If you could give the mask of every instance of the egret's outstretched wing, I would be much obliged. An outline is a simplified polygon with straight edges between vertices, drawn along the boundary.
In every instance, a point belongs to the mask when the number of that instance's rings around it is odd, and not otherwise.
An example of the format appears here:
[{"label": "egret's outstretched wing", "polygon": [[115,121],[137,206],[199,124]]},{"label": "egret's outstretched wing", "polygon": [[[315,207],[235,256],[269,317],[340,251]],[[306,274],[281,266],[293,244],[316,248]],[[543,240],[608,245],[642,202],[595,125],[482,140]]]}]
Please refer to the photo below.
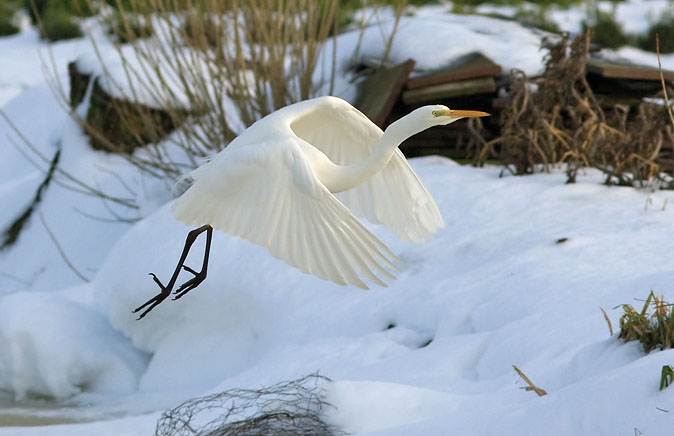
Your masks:
[{"label": "egret's outstretched wing", "polygon": [[[373,222],[382,224],[390,229],[400,238],[407,241],[421,242],[435,233],[438,228],[444,225],[441,215],[433,198],[400,151],[396,150],[387,166],[381,171],[356,188],[337,194],[338,198],[358,216],[364,217]],[[382,135],[382,131],[358,110],[341,100],[327,97],[315,100],[314,106],[292,121],[291,128],[296,135],[320,150],[337,165],[347,165],[356,163],[366,159],[377,145]]]},{"label": "egret's outstretched wing", "polygon": [[221,153],[191,174],[194,184],[174,203],[173,214],[181,221],[194,226],[207,224],[267,248],[272,255],[303,271],[340,284],[351,284],[367,289],[362,277],[386,287],[375,273],[394,279],[387,269],[396,270],[397,257],[375,236],[362,225],[317,179],[294,140],[278,141],[253,145]]}]

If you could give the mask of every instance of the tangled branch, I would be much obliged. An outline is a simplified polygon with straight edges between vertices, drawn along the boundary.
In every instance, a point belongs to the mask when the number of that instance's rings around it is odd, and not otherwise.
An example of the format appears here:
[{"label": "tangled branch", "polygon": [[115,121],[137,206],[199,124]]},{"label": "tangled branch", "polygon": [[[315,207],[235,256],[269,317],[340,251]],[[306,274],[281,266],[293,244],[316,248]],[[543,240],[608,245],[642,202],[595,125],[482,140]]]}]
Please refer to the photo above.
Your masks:
[{"label": "tangled branch", "polygon": [[258,389],[234,389],[191,400],[163,413],[157,424],[155,432],[155,436],[261,436],[265,435],[320,436],[331,436],[345,434],[324,420],[323,411],[331,405],[325,401],[323,385],[331,380],[316,373],[294,380]]}]

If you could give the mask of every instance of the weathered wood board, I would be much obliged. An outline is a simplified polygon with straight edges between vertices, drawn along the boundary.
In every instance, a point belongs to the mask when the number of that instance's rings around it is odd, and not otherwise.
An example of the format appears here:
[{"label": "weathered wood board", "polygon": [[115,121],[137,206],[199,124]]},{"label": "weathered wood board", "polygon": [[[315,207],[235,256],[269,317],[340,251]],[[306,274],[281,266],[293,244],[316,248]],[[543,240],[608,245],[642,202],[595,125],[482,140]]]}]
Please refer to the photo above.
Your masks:
[{"label": "weathered wood board", "polygon": [[411,59],[392,68],[379,70],[373,74],[360,85],[358,97],[354,105],[377,125],[382,128],[394,105],[400,96],[401,92],[411,73],[415,63],[415,61]]},{"label": "weathered wood board", "polygon": [[[586,69],[588,72],[598,74],[606,78],[660,81],[660,74],[658,68],[647,66],[633,64],[619,63],[602,60],[592,59],[588,59],[586,63]],[[668,81],[674,81],[674,71],[663,70],[664,79]]]},{"label": "weathered wood board", "polygon": [[451,82],[463,80],[494,76],[501,73],[502,68],[481,53],[477,52],[472,52],[457,59],[448,66],[439,71],[413,78],[407,81],[406,87],[410,90]]},{"label": "weathered wood board", "polygon": [[405,91],[403,93],[403,102],[410,105],[431,102],[437,102],[438,100],[457,97],[465,95],[485,94],[496,91],[496,84],[492,76],[468,80],[464,80],[439,84]]}]

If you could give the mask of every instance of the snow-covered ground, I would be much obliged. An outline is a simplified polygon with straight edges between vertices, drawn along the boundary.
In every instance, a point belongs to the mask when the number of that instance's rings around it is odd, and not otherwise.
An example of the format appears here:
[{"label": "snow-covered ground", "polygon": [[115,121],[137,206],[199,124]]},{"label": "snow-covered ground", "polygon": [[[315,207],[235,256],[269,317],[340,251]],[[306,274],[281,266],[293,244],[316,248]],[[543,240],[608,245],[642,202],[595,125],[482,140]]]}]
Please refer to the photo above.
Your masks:
[{"label": "snow-covered ground", "polygon": [[[32,30],[0,40],[0,80],[0,108],[48,159],[61,147],[60,167],[105,193],[132,199],[141,209],[130,209],[73,191],[64,175],[57,175],[16,245],[0,254],[0,426],[15,422],[16,416],[86,421],[45,427],[0,427],[0,435],[151,435],[161,411],[191,397],[233,388],[258,388],[318,371],[335,381],[326,385],[331,421],[350,433],[380,435],[453,434],[670,435],[674,390],[658,390],[662,365],[674,363],[674,350],[644,354],[637,343],[625,344],[610,334],[600,308],[604,308],[616,327],[620,313],[614,307],[646,296],[651,289],[668,297],[674,273],[674,192],[654,192],[603,186],[601,174],[590,169],[573,185],[565,185],[562,171],[525,177],[499,177],[500,167],[477,169],[432,156],[411,161],[437,201],[447,226],[423,245],[402,243],[383,227],[369,226],[406,264],[390,286],[369,291],[335,285],[303,274],[270,256],[264,249],[220,232],[215,232],[208,280],[178,302],[165,301],[140,322],[130,311],[158,292],[149,271],[164,279],[172,272],[189,228],[171,218],[171,186],[148,179],[121,158],[88,149],[86,139],[46,84],[36,50],[45,48]],[[480,49],[502,65],[535,72],[541,67],[540,35],[509,22],[446,14],[446,8],[426,7],[402,22],[393,52],[394,61],[415,57],[427,69],[446,59]],[[45,163],[29,151],[6,123],[0,120],[0,228],[4,228],[26,207],[44,176]],[[84,40],[57,43],[53,51],[60,79],[64,80],[66,62],[92,50]],[[364,38],[363,54],[376,56],[386,43],[380,31]],[[549,394],[543,398],[527,391],[513,364]],[[341,38],[342,57],[357,38],[347,35]],[[199,244],[187,264],[199,264]],[[138,221],[130,223],[112,219],[113,213]],[[625,19],[643,20],[635,11]],[[61,250],[80,275],[68,266]]]}]

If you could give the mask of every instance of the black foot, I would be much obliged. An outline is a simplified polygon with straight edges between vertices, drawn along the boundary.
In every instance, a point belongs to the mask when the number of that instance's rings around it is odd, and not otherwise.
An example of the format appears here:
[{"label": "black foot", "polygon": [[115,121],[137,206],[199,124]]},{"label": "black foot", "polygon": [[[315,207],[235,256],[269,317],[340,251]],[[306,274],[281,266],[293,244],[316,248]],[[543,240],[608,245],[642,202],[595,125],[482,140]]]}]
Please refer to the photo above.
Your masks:
[{"label": "black foot", "polygon": [[136,319],[140,320],[155,307],[168,297],[171,293],[171,289],[167,289],[159,280],[154,273],[150,273],[154,280],[161,289],[160,293],[137,308],[133,312],[134,314],[138,312],[144,308],[149,305],[149,307]]},{"label": "black foot", "polygon": [[179,288],[174,291],[175,296],[172,300],[177,300],[183,296],[191,290],[195,288],[199,285],[204,281],[206,277],[206,273],[204,271],[198,272],[187,266],[183,264],[183,269],[193,274],[194,277],[182,284]]},{"label": "black foot", "polygon": [[[160,293],[137,308],[132,313],[136,313],[147,307],[141,314],[138,319],[142,318],[170,295],[177,281],[181,268],[189,272],[195,276],[181,285],[175,291],[175,295],[174,300],[179,299],[192,289],[196,288],[199,284],[205,280],[213,229],[210,225],[204,225],[189,232],[181,255],[179,261],[169,282],[165,286],[152,272],[150,274],[155,282],[161,289]],[[184,264],[191,247],[196,237],[206,231],[206,241],[202,269],[199,273]]]}]

